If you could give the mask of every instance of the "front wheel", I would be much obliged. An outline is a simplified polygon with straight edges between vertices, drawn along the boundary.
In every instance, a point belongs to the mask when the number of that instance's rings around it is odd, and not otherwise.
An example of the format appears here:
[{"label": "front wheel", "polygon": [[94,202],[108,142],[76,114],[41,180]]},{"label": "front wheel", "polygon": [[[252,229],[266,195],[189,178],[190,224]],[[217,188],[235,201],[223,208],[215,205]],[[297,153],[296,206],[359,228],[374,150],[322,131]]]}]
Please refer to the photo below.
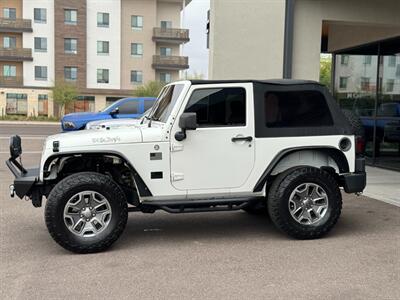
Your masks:
[{"label": "front wheel", "polygon": [[84,172],[75,174],[65,178],[56,185],[49,195],[45,210],[45,219],[48,230],[55,241],[64,248],[73,252],[80,253],[90,253],[102,251],[107,248],[119,238],[123,231],[127,222],[127,203],[124,192],[110,177],[98,173],[90,172]]},{"label": "front wheel", "polygon": [[294,169],[288,170],[277,177],[270,188],[268,200],[268,210],[272,221],[278,228],[293,237],[300,239],[312,239],[321,237],[330,231],[336,223],[341,213],[342,201],[340,190],[336,180],[327,172],[317,168],[311,167],[300,167]]}]

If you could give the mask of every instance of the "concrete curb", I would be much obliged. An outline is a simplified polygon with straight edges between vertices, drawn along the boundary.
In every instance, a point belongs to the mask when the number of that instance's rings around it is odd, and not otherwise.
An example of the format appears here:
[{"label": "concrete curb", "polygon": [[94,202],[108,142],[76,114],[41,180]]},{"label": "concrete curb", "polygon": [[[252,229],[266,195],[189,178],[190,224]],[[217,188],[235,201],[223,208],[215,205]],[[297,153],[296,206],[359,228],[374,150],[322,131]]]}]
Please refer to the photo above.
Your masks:
[{"label": "concrete curb", "polygon": [[60,123],[61,122],[57,122],[33,121],[0,121],[0,125],[37,125],[54,126],[61,126]]}]

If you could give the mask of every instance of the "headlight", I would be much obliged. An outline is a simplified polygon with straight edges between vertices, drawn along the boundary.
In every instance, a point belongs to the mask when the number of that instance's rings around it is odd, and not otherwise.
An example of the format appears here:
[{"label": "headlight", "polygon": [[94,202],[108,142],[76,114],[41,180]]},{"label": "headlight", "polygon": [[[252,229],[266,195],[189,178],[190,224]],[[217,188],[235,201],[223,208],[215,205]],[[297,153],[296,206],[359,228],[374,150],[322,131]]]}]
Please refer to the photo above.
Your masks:
[{"label": "headlight", "polygon": [[72,122],[68,121],[64,121],[66,122],[63,122],[63,127],[66,129],[75,129],[76,127],[76,125]]}]

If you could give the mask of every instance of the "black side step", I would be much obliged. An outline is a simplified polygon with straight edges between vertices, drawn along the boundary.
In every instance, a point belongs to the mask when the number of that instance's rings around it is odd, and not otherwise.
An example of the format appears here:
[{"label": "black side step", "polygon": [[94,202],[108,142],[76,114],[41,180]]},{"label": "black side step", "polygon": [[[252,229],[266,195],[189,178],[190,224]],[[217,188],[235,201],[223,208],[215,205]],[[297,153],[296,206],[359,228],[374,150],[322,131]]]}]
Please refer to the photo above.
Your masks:
[{"label": "black side step", "polygon": [[141,211],[145,213],[153,213],[157,210],[163,210],[170,213],[191,213],[200,212],[223,211],[228,211],[239,210],[244,208],[254,203],[263,199],[263,197],[254,197],[252,198],[244,198],[222,199],[209,199],[187,200],[179,200],[181,201],[174,200],[150,201],[143,203],[136,207],[129,207],[127,211],[132,212]]}]

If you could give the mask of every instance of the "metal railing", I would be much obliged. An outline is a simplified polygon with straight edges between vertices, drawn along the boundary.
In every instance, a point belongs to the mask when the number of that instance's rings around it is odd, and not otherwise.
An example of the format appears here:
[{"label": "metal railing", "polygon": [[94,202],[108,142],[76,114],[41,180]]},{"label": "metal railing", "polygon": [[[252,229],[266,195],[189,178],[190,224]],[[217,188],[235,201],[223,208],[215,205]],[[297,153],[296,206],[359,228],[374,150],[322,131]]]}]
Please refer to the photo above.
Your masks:
[{"label": "metal railing", "polygon": [[26,60],[30,61],[33,60],[32,55],[32,49],[28,48],[8,48],[0,47],[0,60]]},{"label": "metal railing", "polygon": [[0,18],[0,31],[8,31],[21,32],[23,31],[28,32],[32,32],[32,24],[31,20],[27,19],[16,19]]},{"label": "metal railing", "polygon": [[190,40],[189,37],[189,30],[187,29],[166,28],[165,28],[154,28],[153,31],[153,40],[163,40],[163,41],[167,40],[181,42],[187,42]]},{"label": "metal railing", "polygon": [[153,67],[156,69],[187,69],[189,68],[188,61],[188,57],[184,56],[170,56],[154,55],[153,58]]},{"label": "metal railing", "polygon": [[22,86],[23,84],[23,77],[21,76],[0,76],[0,87],[13,87]]}]

